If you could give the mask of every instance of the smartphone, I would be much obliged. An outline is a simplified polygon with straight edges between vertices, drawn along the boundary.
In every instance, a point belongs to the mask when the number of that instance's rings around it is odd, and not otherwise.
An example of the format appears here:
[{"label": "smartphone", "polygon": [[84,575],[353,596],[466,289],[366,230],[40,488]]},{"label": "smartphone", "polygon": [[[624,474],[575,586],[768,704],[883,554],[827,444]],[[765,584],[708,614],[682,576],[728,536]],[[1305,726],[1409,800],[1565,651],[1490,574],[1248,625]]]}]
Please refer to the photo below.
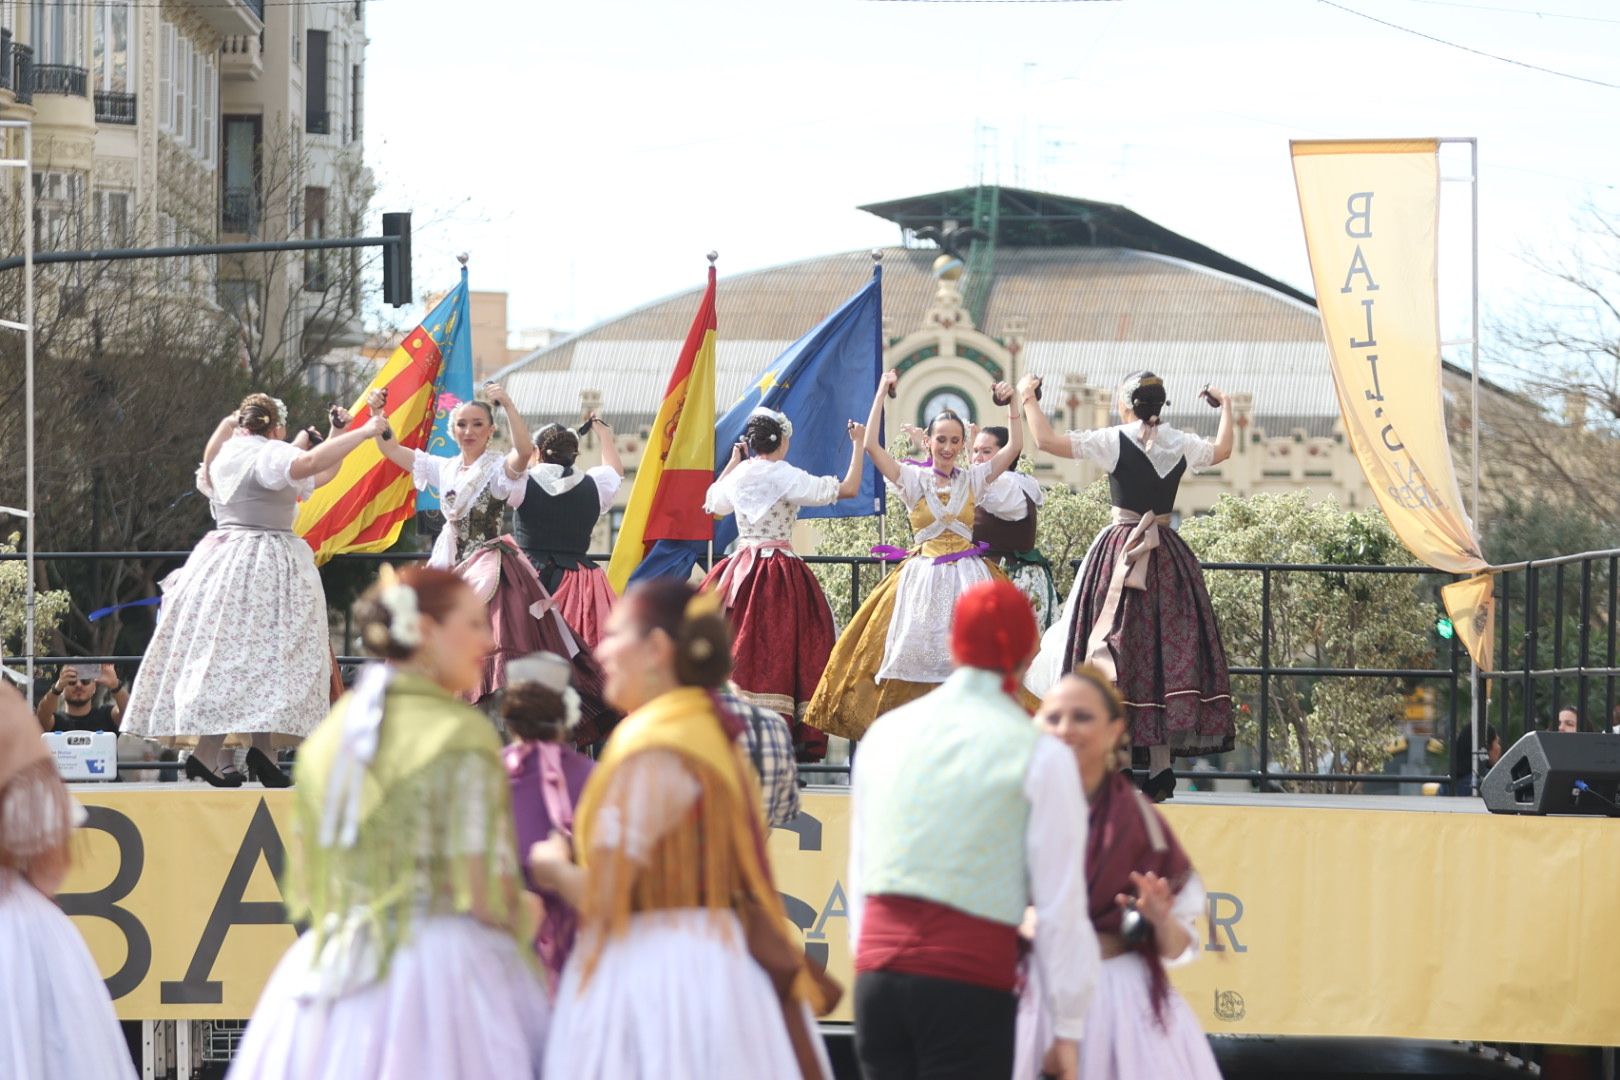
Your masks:
[{"label": "smartphone", "polygon": [[93,683],[99,678],[101,671],[100,665],[94,664],[73,664],[72,667],[79,681]]}]

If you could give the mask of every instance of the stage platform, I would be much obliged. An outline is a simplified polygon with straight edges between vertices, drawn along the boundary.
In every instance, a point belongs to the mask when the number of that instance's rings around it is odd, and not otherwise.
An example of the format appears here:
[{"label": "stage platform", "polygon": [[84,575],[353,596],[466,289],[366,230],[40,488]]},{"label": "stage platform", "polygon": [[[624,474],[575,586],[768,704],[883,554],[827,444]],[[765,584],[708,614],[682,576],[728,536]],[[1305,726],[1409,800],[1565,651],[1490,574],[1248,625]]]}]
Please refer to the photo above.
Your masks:
[{"label": "stage platform", "polygon": [[[1198,962],[1176,970],[1174,978],[1210,1034],[1441,1039],[1593,1045],[1620,1045],[1620,890],[1620,819],[1490,815],[1476,799],[1405,796],[1272,795],[1186,792],[1163,806],[1209,891]],[[288,834],[290,793],[252,786],[226,791],[188,782],[72,785],[91,813],[76,865],[60,900],[86,935],[122,1016],[133,1020],[247,1017],[268,974],[296,933],[282,915],[276,883]],[[790,915],[811,950],[847,983],[851,973],[843,874],[848,850],[849,789],[819,785],[805,790],[801,817],[770,836],[770,856]]]}]

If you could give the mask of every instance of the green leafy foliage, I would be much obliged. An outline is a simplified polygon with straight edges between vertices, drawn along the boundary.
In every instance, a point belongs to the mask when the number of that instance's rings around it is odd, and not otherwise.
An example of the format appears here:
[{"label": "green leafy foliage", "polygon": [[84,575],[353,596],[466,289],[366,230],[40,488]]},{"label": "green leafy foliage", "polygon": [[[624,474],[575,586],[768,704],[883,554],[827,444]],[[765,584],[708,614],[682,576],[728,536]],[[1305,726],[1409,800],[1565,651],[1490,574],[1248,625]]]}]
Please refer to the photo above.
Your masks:
[{"label": "green leafy foliage", "polygon": [[[69,594],[64,590],[38,590],[35,595],[35,633],[33,650],[24,647],[26,627],[26,563],[21,560],[0,560],[0,652],[10,657],[30,652],[49,654],[51,638],[69,608]],[[13,534],[0,543],[0,554],[13,555],[19,551],[20,535]]]}]

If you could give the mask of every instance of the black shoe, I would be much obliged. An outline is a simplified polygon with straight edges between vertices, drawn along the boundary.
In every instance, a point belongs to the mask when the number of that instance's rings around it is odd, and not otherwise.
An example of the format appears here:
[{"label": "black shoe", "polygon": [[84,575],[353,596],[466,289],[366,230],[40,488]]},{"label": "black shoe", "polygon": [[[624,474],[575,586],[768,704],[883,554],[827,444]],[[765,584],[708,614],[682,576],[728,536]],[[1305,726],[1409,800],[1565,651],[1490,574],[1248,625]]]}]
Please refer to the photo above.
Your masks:
[{"label": "black shoe", "polygon": [[1174,797],[1174,792],[1176,785],[1176,778],[1172,769],[1165,769],[1147,779],[1143,786],[1144,793],[1155,803],[1161,803]]},{"label": "black shoe", "polygon": [[187,779],[204,781],[214,787],[232,788],[241,786],[244,782],[244,778],[233,770],[218,774],[207,768],[194,754],[187,757],[184,770]]},{"label": "black shoe", "polygon": [[266,755],[254,746],[248,750],[245,757],[245,764],[251,777],[267,788],[284,788],[292,786],[292,780]]}]

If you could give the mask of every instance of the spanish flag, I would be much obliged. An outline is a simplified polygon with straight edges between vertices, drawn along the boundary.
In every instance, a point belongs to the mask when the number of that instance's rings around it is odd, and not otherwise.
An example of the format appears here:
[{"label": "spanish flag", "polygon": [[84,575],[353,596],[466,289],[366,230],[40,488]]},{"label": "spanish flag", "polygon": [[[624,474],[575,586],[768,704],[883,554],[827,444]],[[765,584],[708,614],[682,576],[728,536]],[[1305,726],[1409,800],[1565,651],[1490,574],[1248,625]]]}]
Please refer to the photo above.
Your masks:
[{"label": "spanish flag", "polygon": [[706,492],[714,477],[715,400],[716,270],[710,264],[707,287],[669,383],[638,468],[608,569],[610,584],[621,594],[654,542],[661,539],[709,541],[714,521],[703,509]]},{"label": "spanish flag", "polygon": [[[404,522],[415,513],[416,493],[411,476],[383,457],[370,439],[346,456],[336,477],[301,504],[294,529],[313,547],[318,565],[341,553],[385,551],[397,541]],[[470,349],[469,298],[465,268],[460,283],[437,304],[418,327],[408,333],[350,411],[356,425],[371,418],[366,396],[374,389],[387,389],[387,417],[403,447],[426,450],[438,410],[439,385],[447,356],[461,344]]]}]

